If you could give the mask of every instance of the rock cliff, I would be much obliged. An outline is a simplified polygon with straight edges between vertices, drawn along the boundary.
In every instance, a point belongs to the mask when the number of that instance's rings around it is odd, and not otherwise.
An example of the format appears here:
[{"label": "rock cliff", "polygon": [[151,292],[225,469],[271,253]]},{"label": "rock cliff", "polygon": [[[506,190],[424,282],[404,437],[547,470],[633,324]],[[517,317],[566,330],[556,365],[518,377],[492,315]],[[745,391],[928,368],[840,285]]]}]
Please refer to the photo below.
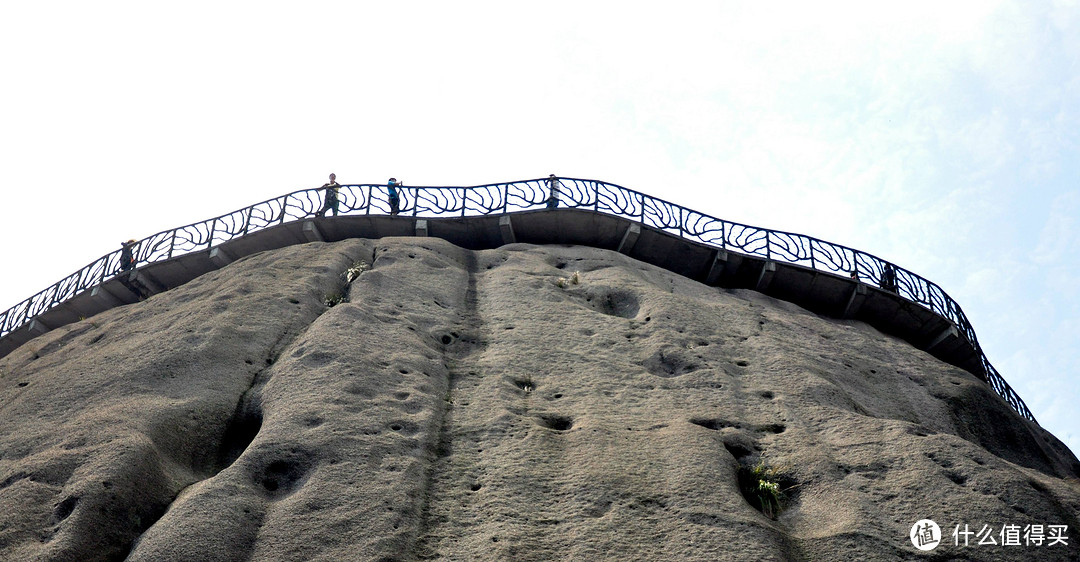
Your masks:
[{"label": "rock cliff", "polygon": [[[613,252],[589,248],[512,245],[488,251],[468,251],[438,239],[390,238],[301,245],[257,254],[137,304],[117,308],[41,336],[0,360],[0,560],[727,560],[1078,559],[1080,536],[1051,547],[953,546],[953,525],[1068,525],[1068,534],[1080,535],[1080,463],[1056,438],[1020,417],[977,378],[859,322],[825,318],[754,292],[711,288]],[[946,535],[939,548],[922,555],[907,538],[914,521],[935,519]]]}]

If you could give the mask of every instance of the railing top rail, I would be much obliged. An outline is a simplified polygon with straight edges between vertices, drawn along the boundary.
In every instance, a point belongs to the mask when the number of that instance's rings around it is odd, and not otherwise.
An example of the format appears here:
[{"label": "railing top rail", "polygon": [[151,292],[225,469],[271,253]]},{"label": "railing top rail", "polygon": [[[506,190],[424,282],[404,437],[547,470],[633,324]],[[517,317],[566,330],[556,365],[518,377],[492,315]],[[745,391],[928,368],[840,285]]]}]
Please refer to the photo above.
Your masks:
[{"label": "railing top rail", "polygon": [[557,207],[580,208],[639,221],[645,225],[714,247],[809,267],[816,270],[866,280],[922,306],[949,320],[978,352],[987,383],[1021,415],[1035,422],[1029,409],[987,359],[965,314],[957,303],[935,283],[881,258],[846,246],[795,233],[768,229],[721,219],[619,185],[591,179],[552,177],[468,186],[412,186],[380,184],[342,184],[332,193],[323,187],[301,189],[215,217],[148,236],[132,246],[128,257],[122,250],[112,251],[0,314],[0,338],[5,337],[53,307],[105,281],[125,269],[207,249],[236,238],[283,223],[334,214],[400,214],[421,217],[489,215]]}]

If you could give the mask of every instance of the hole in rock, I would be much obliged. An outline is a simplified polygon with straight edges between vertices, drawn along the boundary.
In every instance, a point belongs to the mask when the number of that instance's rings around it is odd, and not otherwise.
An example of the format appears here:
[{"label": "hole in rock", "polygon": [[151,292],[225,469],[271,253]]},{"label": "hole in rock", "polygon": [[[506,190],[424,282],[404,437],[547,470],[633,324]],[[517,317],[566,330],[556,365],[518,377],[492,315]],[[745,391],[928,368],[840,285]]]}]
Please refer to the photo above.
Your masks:
[{"label": "hole in rock", "polygon": [[594,309],[605,314],[625,318],[633,318],[638,314],[640,306],[637,295],[628,291],[622,290],[609,290],[605,292],[598,292],[594,294],[589,294],[586,299]]},{"label": "hole in rock", "polygon": [[677,350],[671,348],[659,350],[644,362],[645,368],[651,373],[659,377],[668,378],[680,376],[694,371],[700,368],[693,361],[684,356]]},{"label": "hole in rock", "polygon": [[953,471],[945,471],[945,476],[954,483],[958,485],[963,485],[967,482],[967,477],[959,472]]},{"label": "hole in rock", "polygon": [[535,384],[529,379],[517,379],[513,379],[513,384],[520,390],[526,393],[532,392],[535,388]]},{"label": "hole in rock", "polygon": [[239,401],[233,417],[227,424],[222,440],[214,473],[231,465],[247,448],[259,432],[263,420],[261,408],[256,404],[250,401],[246,396]]},{"label": "hole in rock", "polygon": [[470,490],[474,492],[479,491],[482,487],[483,486],[479,483],[474,483],[470,486]]},{"label": "hole in rock", "polygon": [[257,481],[272,497],[277,498],[287,495],[296,489],[304,480],[311,464],[311,457],[309,453],[298,451],[291,451],[286,458],[280,458],[269,463]]},{"label": "hole in rock", "polygon": [[765,432],[776,434],[783,433],[786,429],[785,425],[777,423],[775,424],[768,424],[760,426],[759,430]]},{"label": "hole in rock", "polygon": [[796,481],[789,475],[779,470],[759,462],[752,466],[741,461],[736,476],[740,491],[747,503],[767,517],[775,520],[782,511],[787,508],[795,501],[798,490]]},{"label": "hole in rock", "polygon": [[738,360],[740,361],[736,361],[736,365],[741,367],[745,367],[748,366],[748,362],[744,360]]},{"label": "hole in rock", "polygon": [[735,442],[725,442],[724,445],[726,450],[736,459],[743,459],[753,454],[753,450],[743,444]]},{"label": "hole in rock", "polygon": [[738,424],[731,424],[722,420],[716,419],[694,418],[688,420],[693,424],[712,430],[718,430],[727,427],[738,427]]},{"label": "hole in rock", "polygon": [[565,416],[555,415],[543,415],[538,418],[538,423],[542,426],[558,431],[565,431],[572,428],[573,422],[571,418]]},{"label": "hole in rock", "polygon": [[449,345],[452,341],[452,339],[450,335],[443,335],[441,338],[441,342],[445,345]]},{"label": "hole in rock", "polygon": [[770,391],[764,391],[760,393],[760,397],[770,400],[774,398],[774,393]]},{"label": "hole in rock", "polygon": [[416,434],[419,430],[419,426],[416,424],[406,420],[393,421],[388,425],[389,429],[402,435],[410,436]]},{"label": "hole in rock", "polygon": [[21,382],[16,385],[19,387],[24,387],[28,386],[28,383],[26,382]]},{"label": "hole in rock", "polygon": [[76,496],[69,496],[57,504],[54,509],[53,516],[53,521],[58,523],[67,518],[74,510],[80,498]]}]

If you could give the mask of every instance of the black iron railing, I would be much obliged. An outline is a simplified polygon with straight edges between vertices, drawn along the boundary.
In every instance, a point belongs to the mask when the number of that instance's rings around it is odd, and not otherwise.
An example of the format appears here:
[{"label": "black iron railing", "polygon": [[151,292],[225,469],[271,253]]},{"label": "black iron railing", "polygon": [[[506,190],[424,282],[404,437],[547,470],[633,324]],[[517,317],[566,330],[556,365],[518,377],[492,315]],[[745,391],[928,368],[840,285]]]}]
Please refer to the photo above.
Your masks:
[{"label": "black iron railing", "polygon": [[[719,219],[624,187],[595,180],[569,178],[541,179],[467,187],[397,187],[400,202],[397,214],[392,212],[387,186],[371,184],[343,185],[338,190],[338,213],[345,215],[369,214],[396,214],[419,217],[476,216],[540,209],[550,205],[554,190],[558,207],[585,209],[635,220],[645,225],[711,246],[803,266],[844,276],[857,275],[860,280],[886,287],[907,300],[919,304],[951,321],[979,354],[987,383],[1025,418],[1036,421],[1024,402],[988,361],[978,342],[974,331],[959,305],[934,283],[871,254],[804,235],[761,228]],[[215,218],[148,236],[135,246],[135,267],[214,247],[227,241],[283,223],[316,217],[324,213],[325,189],[317,188],[296,191]],[[121,270],[120,249],[96,260],[44,290],[0,314],[0,339],[53,307],[109,279]]]}]

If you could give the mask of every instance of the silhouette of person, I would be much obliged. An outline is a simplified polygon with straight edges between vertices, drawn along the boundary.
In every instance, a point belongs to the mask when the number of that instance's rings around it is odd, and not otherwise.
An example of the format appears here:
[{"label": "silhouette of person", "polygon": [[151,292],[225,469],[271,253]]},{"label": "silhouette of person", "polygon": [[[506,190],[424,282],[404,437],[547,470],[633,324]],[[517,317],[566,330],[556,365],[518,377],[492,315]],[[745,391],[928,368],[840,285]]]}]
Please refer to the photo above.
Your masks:
[{"label": "silhouette of person", "polygon": [[391,211],[391,215],[397,215],[400,211],[400,198],[397,189],[401,187],[401,183],[393,177],[388,180],[387,189]]},{"label": "silhouette of person", "polygon": [[852,269],[850,272],[850,278],[857,281],[861,279],[858,272],[857,269]]},{"label": "silhouette of person", "polygon": [[128,271],[134,268],[135,264],[134,249],[137,244],[137,240],[132,239],[121,243],[121,248],[120,265],[121,271]]},{"label": "silhouette of person", "polygon": [[896,272],[892,264],[886,263],[883,268],[881,279],[879,286],[884,290],[895,293],[897,289],[896,282]]},{"label": "silhouette of person", "polygon": [[323,208],[317,215],[322,218],[328,210],[332,210],[334,216],[338,216],[339,204],[338,193],[340,185],[336,181],[336,174],[332,173],[328,176],[330,181],[320,187],[325,189],[325,200]]},{"label": "silhouette of person", "polygon": [[558,179],[554,174],[550,174],[547,180],[549,191],[546,208],[551,209],[557,208],[559,204],[560,193],[559,188],[560,184]]}]

